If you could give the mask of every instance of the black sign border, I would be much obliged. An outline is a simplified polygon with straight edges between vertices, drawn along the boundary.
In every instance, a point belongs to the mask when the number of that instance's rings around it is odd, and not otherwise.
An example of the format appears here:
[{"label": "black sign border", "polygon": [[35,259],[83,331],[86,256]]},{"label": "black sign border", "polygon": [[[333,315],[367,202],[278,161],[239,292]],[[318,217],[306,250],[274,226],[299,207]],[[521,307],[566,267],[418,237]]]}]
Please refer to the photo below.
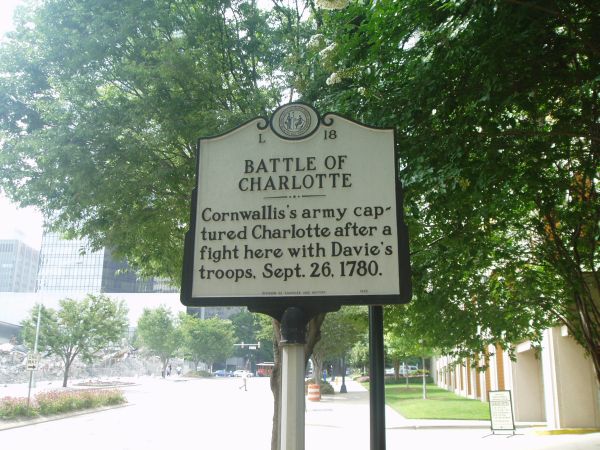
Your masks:
[{"label": "black sign border", "polygon": [[[511,412],[512,428],[508,429],[509,428],[494,428],[494,413],[491,400],[489,401],[490,423],[490,428],[493,434],[497,431],[501,432],[504,431],[512,432],[514,434],[516,430],[514,418],[514,413],[512,399],[512,394],[511,390],[504,389],[502,390],[493,390],[488,392],[490,393],[503,392],[507,392],[509,397],[508,401],[510,406]],[[489,400],[489,394],[488,397]]]},{"label": "black sign border", "polygon": [[[192,297],[193,271],[193,253],[195,246],[195,237],[197,210],[197,188],[200,171],[200,162],[201,142],[230,134],[252,122],[257,121],[257,128],[264,131],[270,124],[270,120],[262,116],[258,116],[224,133],[209,137],[199,138],[196,147],[196,168],[195,185],[191,197],[190,220],[189,228],[185,235],[180,299],[182,304],[189,307],[246,306],[250,310],[256,312],[278,310],[283,310],[289,307],[298,307],[318,311],[334,311],[342,305],[369,305],[402,304],[410,302],[412,295],[411,270],[408,233],[408,229],[404,221],[403,198],[403,189],[399,179],[398,162],[396,157],[394,166],[395,176],[395,188],[397,223],[398,253],[399,283],[400,293],[383,295],[356,294],[352,295],[296,296],[258,296],[254,297],[236,296],[202,297]],[[293,140],[306,139],[314,134],[322,125],[331,126],[336,116],[361,126],[375,130],[394,130],[393,144],[395,153],[395,130],[388,128],[375,127],[367,125],[333,112],[327,112],[321,116],[312,106],[302,102],[292,102],[276,109],[296,104],[308,107],[316,111],[320,121],[311,133]]]}]

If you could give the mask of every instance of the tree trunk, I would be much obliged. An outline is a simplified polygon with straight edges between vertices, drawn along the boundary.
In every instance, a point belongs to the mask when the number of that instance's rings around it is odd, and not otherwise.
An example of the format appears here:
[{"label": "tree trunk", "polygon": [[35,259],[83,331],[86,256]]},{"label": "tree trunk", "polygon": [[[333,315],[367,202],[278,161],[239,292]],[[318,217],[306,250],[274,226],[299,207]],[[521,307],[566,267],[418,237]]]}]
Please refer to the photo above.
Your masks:
[{"label": "tree trunk", "polygon": [[600,383],[600,278],[598,273],[585,273],[576,267],[568,276],[564,276],[565,281],[572,291],[572,303],[566,306],[563,311],[554,311],[560,322],[564,324],[575,339],[584,349],[589,356],[593,364],[597,381]]},{"label": "tree trunk", "polygon": [[69,376],[69,372],[71,363],[72,362],[67,360],[65,363],[65,367],[63,377],[63,382],[62,387],[67,387],[68,378]]},{"label": "tree trunk", "polygon": [[279,450],[280,430],[281,404],[281,366],[277,364],[277,358],[275,358],[275,364],[270,381],[271,389],[273,393],[274,405],[274,410],[272,423],[272,427],[271,450]]},{"label": "tree trunk", "polygon": [[598,285],[597,274],[592,274],[587,277],[582,272],[580,278],[581,291],[574,288],[574,301],[577,313],[574,316],[571,322],[566,324],[568,328],[575,327],[574,336],[584,348],[590,357],[594,367],[597,381],[600,383],[600,300],[595,301],[593,291],[596,290],[597,296],[600,292]]},{"label": "tree trunk", "polygon": [[279,420],[281,413],[281,358],[282,358],[280,345],[281,337],[280,323],[273,318],[273,343],[274,365],[270,381],[271,390],[273,394],[274,406],[272,429],[271,450],[279,450]]},{"label": "tree trunk", "polygon": [[[572,335],[581,345],[591,358],[598,383],[600,383],[600,273],[596,270],[594,259],[590,263],[591,269],[585,270],[581,267],[589,261],[582,261],[577,245],[582,245],[583,231],[586,225],[583,221],[577,228],[577,233],[572,236],[571,242],[566,243],[558,232],[558,223],[550,213],[544,213],[543,222],[550,230],[543,233],[547,242],[553,250],[546,255],[546,260],[557,272],[562,277],[566,287],[571,290],[571,303],[566,305],[561,309],[556,309],[552,311],[559,321],[566,325]],[[590,214],[594,213],[597,221],[598,208],[595,208]],[[538,206],[542,211],[545,207],[538,201]],[[589,201],[596,201],[590,194]],[[593,257],[597,256],[594,248]],[[590,243],[595,246],[595,240]],[[574,250],[569,250],[572,244]]]},{"label": "tree trunk", "polygon": [[314,355],[312,357],[314,372],[314,380],[315,384],[321,386],[322,382],[322,378],[323,368],[324,365],[322,360]]},{"label": "tree trunk", "polygon": [[393,362],[394,375],[394,379],[397,381],[399,381],[400,377],[400,360],[398,359],[394,359]]},{"label": "tree trunk", "polygon": [[64,358],[65,367],[64,369],[63,378],[63,382],[62,387],[67,387],[67,384],[69,375],[70,367],[72,363],[77,355],[78,352],[74,353],[76,354],[71,354],[69,351]]}]

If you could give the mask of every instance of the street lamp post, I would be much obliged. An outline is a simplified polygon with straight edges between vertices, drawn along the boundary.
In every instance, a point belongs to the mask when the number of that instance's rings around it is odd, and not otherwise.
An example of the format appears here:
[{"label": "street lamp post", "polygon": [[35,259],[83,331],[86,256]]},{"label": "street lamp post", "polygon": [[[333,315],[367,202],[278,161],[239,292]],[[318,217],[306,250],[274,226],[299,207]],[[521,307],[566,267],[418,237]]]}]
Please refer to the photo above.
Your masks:
[{"label": "street lamp post", "polygon": [[425,359],[424,355],[425,351],[424,346],[424,341],[420,339],[419,343],[421,344],[422,356],[422,397],[424,401],[427,398],[426,393],[426,382],[425,363]]},{"label": "street lamp post", "polygon": [[[37,360],[37,349],[38,345],[39,333],[41,318],[42,303],[40,303],[38,307],[38,311],[36,327],[36,331],[34,345],[33,354],[34,360]],[[37,369],[33,368],[30,371],[27,402],[27,409],[29,409],[30,404],[31,390],[33,381],[34,371]]]},{"label": "street lamp post", "polygon": [[347,388],[345,384],[345,378],[346,368],[345,359],[345,355],[343,355],[342,358],[342,383],[340,389],[340,393],[347,393]]},{"label": "street lamp post", "polygon": [[423,354],[422,356],[422,368],[423,366],[422,373],[422,381],[423,393],[423,397],[424,401],[427,397],[426,396],[426,382],[425,363],[425,359]]}]

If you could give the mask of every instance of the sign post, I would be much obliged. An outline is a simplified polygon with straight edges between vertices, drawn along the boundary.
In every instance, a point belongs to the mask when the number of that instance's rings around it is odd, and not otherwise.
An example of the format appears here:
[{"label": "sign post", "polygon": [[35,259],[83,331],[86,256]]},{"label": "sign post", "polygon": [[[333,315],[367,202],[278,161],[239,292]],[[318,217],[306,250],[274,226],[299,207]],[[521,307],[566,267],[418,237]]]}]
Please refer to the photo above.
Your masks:
[{"label": "sign post", "polygon": [[[225,134],[199,140],[197,151],[197,185],[192,194],[190,228],[185,238],[181,299],[186,306],[247,306],[249,310],[270,315],[281,323],[283,340],[283,402],[287,404],[283,426],[297,424],[295,444],[282,443],[282,450],[304,448],[304,407],[300,413],[298,395],[303,399],[304,356],[301,352],[306,324],[316,314],[338,310],[342,304],[377,305],[407,303],[411,296],[410,267],[407,230],[403,219],[402,190],[398,180],[393,130],[372,128],[332,113],[322,116],[309,105],[295,102],[280,107],[268,118],[256,118]],[[298,331],[291,339],[284,330],[288,326]],[[282,428],[282,436],[292,432]]]},{"label": "sign post", "polygon": [[305,432],[304,375],[305,371],[304,352],[306,317],[302,309],[295,307],[286,308],[281,320],[282,346],[282,381],[281,386],[282,392],[281,397],[282,401],[281,405],[280,450],[305,450]]},{"label": "sign post", "polygon": [[369,306],[369,349],[370,357],[369,361],[370,367],[370,386],[369,390],[370,400],[370,450],[385,450],[386,446],[385,425],[385,360],[383,340],[384,340],[383,325],[383,308],[380,306]]}]

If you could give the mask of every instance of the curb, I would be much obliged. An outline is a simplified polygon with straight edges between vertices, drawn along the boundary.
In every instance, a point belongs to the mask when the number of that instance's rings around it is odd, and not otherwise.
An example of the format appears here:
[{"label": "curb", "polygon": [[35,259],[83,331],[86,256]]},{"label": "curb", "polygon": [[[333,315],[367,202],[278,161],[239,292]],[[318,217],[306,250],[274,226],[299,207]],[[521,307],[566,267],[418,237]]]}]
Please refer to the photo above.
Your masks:
[{"label": "curb", "polygon": [[596,433],[600,432],[599,428],[568,428],[564,429],[552,429],[534,430],[532,434],[541,435],[574,435],[585,434]]},{"label": "curb", "polygon": [[470,424],[406,424],[406,425],[390,426],[386,426],[386,429],[395,429],[424,430],[447,429],[475,429],[490,430],[490,425]]},{"label": "curb", "polygon": [[133,405],[130,403],[124,403],[124,404],[101,407],[90,409],[74,411],[69,413],[60,414],[49,416],[43,416],[22,420],[17,419],[15,420],[0,420],[0,431],[17,428],[53,421],[60,420],[72,417],[89,414],[125,407]]}]

